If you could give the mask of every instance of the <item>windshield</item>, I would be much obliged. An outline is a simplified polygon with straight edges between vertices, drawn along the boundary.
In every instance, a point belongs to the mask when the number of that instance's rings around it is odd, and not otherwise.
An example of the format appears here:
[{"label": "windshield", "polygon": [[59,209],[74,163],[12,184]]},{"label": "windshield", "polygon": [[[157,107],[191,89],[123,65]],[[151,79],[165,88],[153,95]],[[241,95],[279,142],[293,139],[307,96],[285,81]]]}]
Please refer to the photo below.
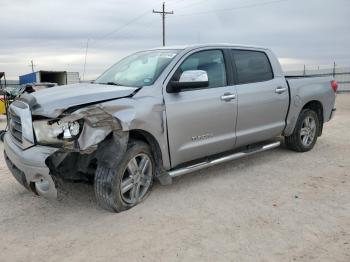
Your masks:
[{"label": "windshield", "polygon": [[165,68],[173,59],[177,55],[180,50],[155,50],[151,51],[145,51],[136,53],[125,58],[120,61],[114,65],[99,77],[94,83],[101,84],[106,84],[139,87],[152,85],[156,80]]}]

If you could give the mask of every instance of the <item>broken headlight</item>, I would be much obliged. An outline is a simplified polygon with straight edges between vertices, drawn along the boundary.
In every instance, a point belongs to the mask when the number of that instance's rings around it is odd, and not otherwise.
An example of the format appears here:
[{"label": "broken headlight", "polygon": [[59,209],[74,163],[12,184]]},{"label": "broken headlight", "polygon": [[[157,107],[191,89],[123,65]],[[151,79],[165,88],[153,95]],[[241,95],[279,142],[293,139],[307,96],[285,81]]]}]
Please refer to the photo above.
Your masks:
[{"label": "broken headlight", "polygon": [[59,125],[62,129],[63,133],[63,139],[70,139],[74,138],[78,136],[80,132],[80,125],[78,121],[74,121],[70,122],[62,122],[64,123],[58,122],[58,127]]},{"label": "broken headlight", "polygon": [[76,121],[65,121],[61,120],[55,121],[49,121],[46,120],[42,121],[34,121],[33,124],[35,134],[37,142],[43,144],[61,144],[64,140],[71,141],[77,139],[82,129],[83,124],[82,120]]}]

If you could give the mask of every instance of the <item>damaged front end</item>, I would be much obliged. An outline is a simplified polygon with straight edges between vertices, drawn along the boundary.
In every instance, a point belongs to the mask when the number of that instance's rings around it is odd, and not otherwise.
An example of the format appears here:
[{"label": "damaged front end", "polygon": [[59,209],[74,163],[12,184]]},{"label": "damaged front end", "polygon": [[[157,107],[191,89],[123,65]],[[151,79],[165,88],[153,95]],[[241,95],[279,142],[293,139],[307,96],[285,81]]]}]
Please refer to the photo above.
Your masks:
[{"label": "damaged front end", "polygon": [[[117,89],[105,86],[98,89],[92,85],[81,85],[77,87],[61,87],[30,94],[24,94],[9,107],[9,130],[4,137],[4,154],[7,165],[18,182],[28,189],[39,195],[49,198],[57,198],[57,192],[56,188],[60,180],[83,181],[92,181],[97,163],[111,164],[110,155],[117,156],[127,149],[128,133],[121,130],[121,126],[117,119],[103,109],[103,102],[132,97],[138,90],[134,88],[122,88]],[[95,95],[85,95],[94,91]],[[76,90],[80,90],[82,94],[77,93]],[[106,154],[107,150],[112,154]],[[65,88],[67,92],[61,91]]]},{"label": "damaged front end", "polygon": [[66,116],[56,119],[48,120],[46,119],[33,121],[33,127],[36,139],[39,144],[60,147],[68,152],[79,152],[83,154],[87,154],[91,153],[97,149],[97,145],[101,142],[113,131],[120,130],[121,127],[118,121],[111,115],[96,105],[81,109],[70,114],[66,113]]},{"label": "damaged front end", "polygon": [[[156,170],[155,177],[163,184],[171,184],[171,179],[163,167],[169,165],[167,157],[167,147],[165,135],[164,107],[161,97],[145,96],[138,98],[133,97],[139,89],[121,87],[119,91],[108,86],[103,86],[100,90],[93,86],[80,89],[85,92],[80,96],[72,89],[66,91],[74,92],[74,94],[53,90],[57,97],[55,98],[46,90],[22,96],[11,105],[10,110],[15,112],[10,120],[10,130],[5,137],[5,156],[7,164],[17,180],[28,189],[41,196],[52,198],[57,196],[56,188],[60,186],[61,181],[75,181],[93,183],[97,166],[115,169],[127,150],[129,140],[136,139],[141,139],[150,145],[156,164]],[[87,96],[86,92],[97,92],[102,90],[103,95]],[[111,91],[113,95],[112,99],[107,97]],[[17,134],[19,129],[22,134]],[[167,161],[164,165],[163,159]]]},{"label": "damaged front end", "polygon": [[[93,105],[76,111],[58,120],[42,120],[34,122],[34,130],[39,144],[46,143],[60,148],[57,151],[48,157],[45,162],[50,171],[50,175],[53,177],[57,184],[60,180],[71,181],[81,181],[91,183],[93,180],[95,171],[98,164],[111,168],[119,162],[126,150],[129,138],[129,133],[122,130],[120,125],[117,119],[97,105]],[[42,131],[49,130],[45,133]]]},{"label": "damaged front end", "polygon": [[[24,102],[16,102],[10,107],[11,114],[9,122],[9,132],[6,133],[4,141],[4,156],[8,167],[18,182],[31,191],[46,198],[57,198],[57,187],[61,180],[92,182],[97,164],[103,165],[111,168],[122,156],[126,150],[129,136],[128,132],[122,131],[118,120],[110,114],[106,112],[98,105],[92,105],[72,112],[64,112],[61,117],[53,119],[43,119],[37,116],[33,116],[32,127],[24,122],[28,113],[29,109]],[[35,139],[28,141],[28,132],[32,128]]]}]

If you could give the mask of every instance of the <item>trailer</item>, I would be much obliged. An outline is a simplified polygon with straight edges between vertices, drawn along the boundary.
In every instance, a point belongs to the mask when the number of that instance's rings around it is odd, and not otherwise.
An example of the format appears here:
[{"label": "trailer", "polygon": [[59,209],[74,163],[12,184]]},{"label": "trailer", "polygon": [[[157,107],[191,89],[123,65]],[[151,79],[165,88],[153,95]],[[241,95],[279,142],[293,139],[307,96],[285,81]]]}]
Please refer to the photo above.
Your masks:
[{"label": "trailer", "polygon": [[20,76],[19,77],[19,81],[20,85],[22,85],[32,83],[55,83],[58,85],[63,85],[79,83],[80,79],[79,78],[79,74],[78,72],[56,71],[43,71],[42,70]]}]

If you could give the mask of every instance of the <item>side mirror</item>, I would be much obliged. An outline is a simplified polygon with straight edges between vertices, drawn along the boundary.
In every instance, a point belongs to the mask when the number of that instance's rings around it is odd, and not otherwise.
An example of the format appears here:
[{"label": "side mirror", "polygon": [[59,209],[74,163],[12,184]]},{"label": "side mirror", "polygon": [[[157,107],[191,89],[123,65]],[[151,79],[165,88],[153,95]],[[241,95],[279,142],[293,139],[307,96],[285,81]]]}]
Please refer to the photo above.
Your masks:
[{"label": "side mirror", "polygon": [[183,89],[203,88],[209,86],[208,76],[206,71],[200,70],[187,70],[182,73],[180,77],[179,81],[171,81],[168,86],[167,91],[170,93],[175,93],[179,92]]}]

